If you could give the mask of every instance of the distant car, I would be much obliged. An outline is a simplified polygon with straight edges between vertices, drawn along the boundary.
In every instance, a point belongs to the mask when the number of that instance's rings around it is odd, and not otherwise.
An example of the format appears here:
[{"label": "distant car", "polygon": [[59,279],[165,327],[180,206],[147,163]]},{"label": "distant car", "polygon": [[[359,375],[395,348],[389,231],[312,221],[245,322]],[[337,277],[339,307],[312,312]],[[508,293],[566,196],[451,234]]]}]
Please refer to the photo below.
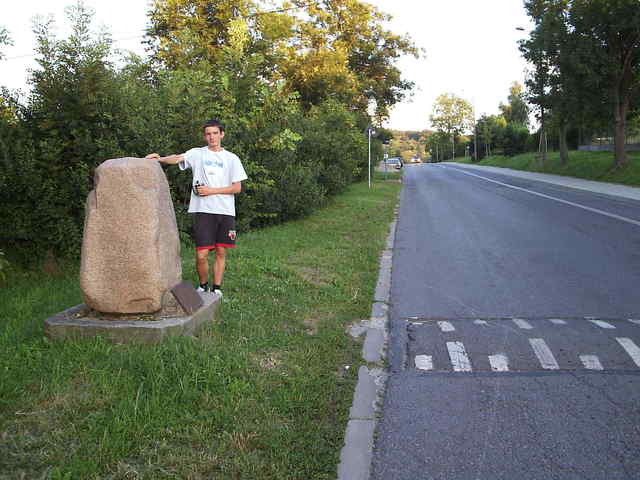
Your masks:
[{"label": "distant car", "polygon": [[394,168],[399,170],[403,167],[403,163],[401,158],[397,157],[390,157],[385,160],[385,164],[389,167],[393,166]]}]

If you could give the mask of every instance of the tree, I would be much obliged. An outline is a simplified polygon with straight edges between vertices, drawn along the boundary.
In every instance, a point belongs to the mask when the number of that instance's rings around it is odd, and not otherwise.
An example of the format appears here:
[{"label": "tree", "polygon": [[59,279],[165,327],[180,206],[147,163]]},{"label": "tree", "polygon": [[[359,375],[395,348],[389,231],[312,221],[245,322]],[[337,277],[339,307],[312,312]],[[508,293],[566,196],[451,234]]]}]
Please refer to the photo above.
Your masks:
[{"label": "tree", "polygon": [[442,132],[449,138],[452,146],[452,155],[455,156],[455,144],[456,138],[466,131],[472,128],[474,122],[472,105],[467,101],[451,93],[446,93],[438,96],[434,104],[432,113],[430,119],[432,125],[437,131]]},{"label": "tree", "polygon": [[513,82],[509,91],[508,102],[507,106],[501,103],[499,106],[503,116],[508,123],[513,123],[527,127],[529,123],[529,109],[525,100],[525,96],[522,85],[518,82]]},{"label": "tree", "polygon": [[[0,26],[0,46],[7,45],[12,45],[13,43],[6,28],[2,26]],[[2,51],[0,49],[0,60],[3,60],[5,56],[4,55]]]},{"label": "tree", "polygon": [[572,0],[569,17],[575,31],[574,33],[580,43],[589,47],[590,70],[601,69],[602,88],[612,93],[613,115],[615,127],[614,141],[615,145],[615,166],[619,167],[626,164],[625,142],[626,124],[632,98],[640,92],[640,7],[637,0]]},{"label": "tree", "polygon": [[55,238],[58,251],[67,253],[76,248],[81,237],[84,212],[84,202],[92,184],[92,169],[104,159],[122,157],[128,153],[122,143],[126,137],[123,133],[121,120],[125,108],[119,96],[115,72],[109,58],[111,54],[111,39],[107,33],[94,33],[91,29],[93,12],[80,2],[65,10],[72,27],[70,36],[62,40],[56,39],[52,32],[54,25],[53,19],[40,20],[34,26],[38,68],[32,71],[29,81],[32,87],[26,108],[25,120],[33,142],[33,159],[39,176],[33,180],[40,183],[34,190],[40,189],[41,197],[39,201],[40,229],[43,238]]},{"label": "tree", "polygon": [[497,150],[503,148],[503,142],[507,123],[505,119],[502,115],[482,115],[476,125],[476,134],[478,137],[478,142],[482,145],[484,152],[480,151],[478,153],[478,158],[492,155]]},{"label": "tree", "polygon": [[302,103],[307,109],[328,99],[337,100],[355,110],[366,112],[370,103],[375,103],[377,118],[387,117],[389,108],[402,99],[414,85],[403,79],[394,62],[401,56],[407,54],[417,55],[418,51],[407,37],[396,35],[382,27],[382,22],[389,19],[369,4],[355,0],[294,0],[272,10],[263,10],[257,2],[249,0],[155,0],[150,17],[149,42],[155,57],[160,63],[169,68],[183,67],[203,61],[216,65],[222,60],[223,46],[229,42],[229,28],[233,20],[244,19],[250,33],[246,55],[260,54],[264,59],[262,76],[273,85],[284,82],[289,91],[299,92]]},{"label": "tree", "polygon": [[303,101],[312,105],[323,101],[328,92],[314,88],[323,70],[317,66],[317,57],[335,57],[330,63],[339,72],[338,66],[345,68],[340,74],[346,83],[338,84],[337,92],[350,87],[351,103],[352,108],[365,112],[370,102],[375,103],[377,118],[382,119],[386,117],[391,106],[403,99],[407,92],[413,88],[413,84],[403,79],[400,71],[394,64],[399,57],[406,54],[417,56],[418,51],[409,38],[397,35],[383,28],[382,22],[389,20],[389,16],[381,13],[372,5],[356,0],[319,0],[315,2],[304,0],[294,0],[293,4],[299,7],[294,38],[288,50],[288,56],[284,76],[297,91],[301,92]]},{"label": "tree", "polygon": [[[601,107],[608,103],[615,127],[615,166],[622,166],[626,161],[624,146],[626,123],[632,100],[640,88],[640,10],[637,0],[527,0],[525,6],[536,25],[529,39],[521,43],[521,52],[534,66],[534,72],[527,81],[530,92],[530,101],[539,106],[541,125],[545,123],[544,111],[550,109],[560,130],[561,157],[566,163],[567,155],[566,136],[570,117],[593,122],[604,116]],[[544,135],[542,127],[541,141]]]}]

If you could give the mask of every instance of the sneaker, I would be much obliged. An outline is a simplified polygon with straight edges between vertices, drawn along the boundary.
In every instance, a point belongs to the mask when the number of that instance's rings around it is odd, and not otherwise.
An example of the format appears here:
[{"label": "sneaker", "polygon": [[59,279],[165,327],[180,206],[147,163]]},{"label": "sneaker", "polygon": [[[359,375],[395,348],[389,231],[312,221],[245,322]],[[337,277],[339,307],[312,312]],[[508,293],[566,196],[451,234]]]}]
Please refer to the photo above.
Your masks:
[{"label": "sneaker", "polygon": [[223,295],[221,290],[220,289],[216,289],[211,292],[216,295],[218,295],[221,299]]},{"label": "sneaker", "polygon": [[196,289],[196,291],[200,293],[201,292],[209,292],[210,290],[208,285],[207,283],[204,287],[200,286],[199,285]]}]

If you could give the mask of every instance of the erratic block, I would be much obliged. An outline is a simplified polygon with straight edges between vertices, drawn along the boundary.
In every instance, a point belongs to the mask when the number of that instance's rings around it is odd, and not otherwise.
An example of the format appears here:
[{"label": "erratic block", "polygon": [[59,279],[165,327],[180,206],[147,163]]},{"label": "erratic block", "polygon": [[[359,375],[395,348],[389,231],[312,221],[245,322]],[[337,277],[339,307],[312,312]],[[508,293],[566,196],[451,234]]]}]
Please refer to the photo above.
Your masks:
[{"label": "erratic block", "polygon": [[96,311],[108,313],[135,313],[158,312],[163,306],[162,301],[164,293],[180,282],[182,276],[179,239],[174,210],[166,178],[159,163],[148,159],[132,158],[121,158],[104,161],[95,171],[94,186],[87,199],[81,259],[80,284],[86,304]]}]

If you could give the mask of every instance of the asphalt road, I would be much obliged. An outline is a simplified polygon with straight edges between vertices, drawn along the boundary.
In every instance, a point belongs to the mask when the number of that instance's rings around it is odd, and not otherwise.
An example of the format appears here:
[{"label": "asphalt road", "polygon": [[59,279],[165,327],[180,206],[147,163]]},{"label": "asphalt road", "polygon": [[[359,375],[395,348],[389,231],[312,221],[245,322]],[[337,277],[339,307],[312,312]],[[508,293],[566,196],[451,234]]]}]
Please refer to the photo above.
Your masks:
[{"label": "asphalt road", "polygon": [[376,437],[371,480],[438,479],[640,479],[640,248],[640,202],[536,181],[448,165],[406,166],[395,242],[391,293],[389,358],[390,374]]}]

